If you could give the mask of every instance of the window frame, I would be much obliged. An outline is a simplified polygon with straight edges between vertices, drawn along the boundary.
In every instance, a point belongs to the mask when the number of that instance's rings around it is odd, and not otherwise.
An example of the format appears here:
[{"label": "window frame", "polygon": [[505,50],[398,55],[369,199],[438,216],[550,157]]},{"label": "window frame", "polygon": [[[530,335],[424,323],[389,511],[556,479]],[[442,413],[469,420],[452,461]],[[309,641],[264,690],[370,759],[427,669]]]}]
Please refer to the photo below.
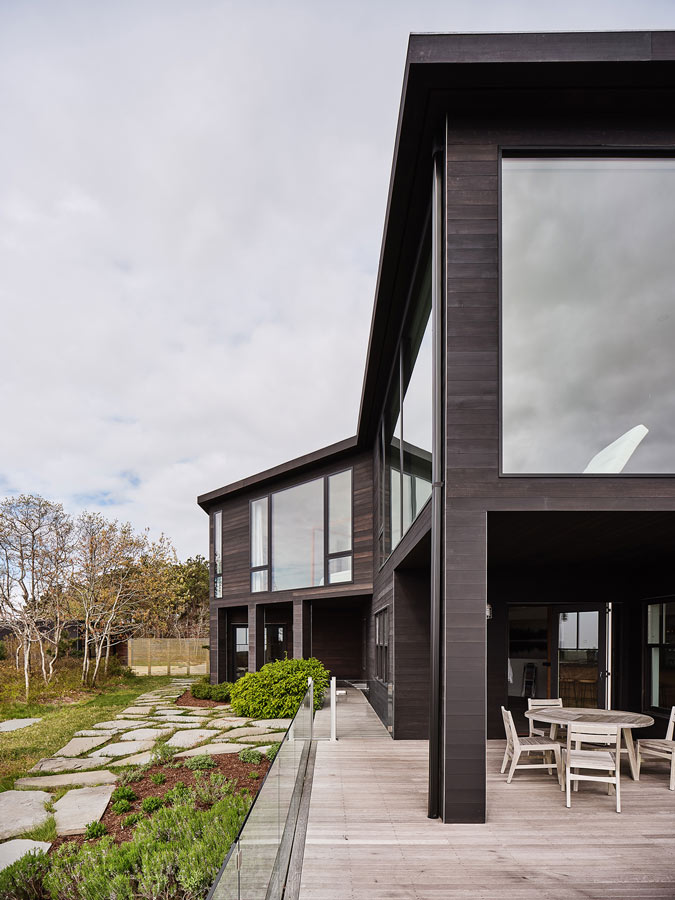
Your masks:
[{"label": "window frame", "polygon": [[[384,684],[390,684],[390,660],[389,656],[390,638],[390,607],[388,605],[374,613],[375,649],[375,679]],[[384,640],[380,639],[384,636]]]},{"label": "window frame", "polygon": [[213,574],[213,593],[216,600],[222,599],[223,595],[223,525],[222,508],[214,511],[212,518],[212,530],[213,552],[212,570]]},{"label": "window frame", "polygon": [[[671,706],[654,705],[652,701],[653,669],[652,670],[653,649],[659,649],[659,660],[661,659],[664,649],[668,647],[675,649],[675,641],[669,642],[665,640],[665,605],[670,604],[675,604],[675,595],[649,598],[644,601],[643,624],[643,646],[644,650],[643,665],[643,709],[648,710],[658,716],[667,716],[670,712]],[[659,639],[656,643],[649,640],[649,606],[659,606],[659,620],[658,625]]]}]

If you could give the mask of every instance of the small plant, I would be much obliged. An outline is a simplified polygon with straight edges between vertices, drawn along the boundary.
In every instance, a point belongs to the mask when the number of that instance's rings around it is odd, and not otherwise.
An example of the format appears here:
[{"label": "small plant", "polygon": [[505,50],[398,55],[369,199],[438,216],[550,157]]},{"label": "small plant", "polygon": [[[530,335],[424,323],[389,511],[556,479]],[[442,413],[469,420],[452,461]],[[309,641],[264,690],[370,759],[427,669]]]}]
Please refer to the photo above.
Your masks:
[{"label": "small plant", "polygon": [[192,696],[196,699],[211,699],[211,694],[212,686],[208,683],[198,682],[192,685],[191,690]]},{"label": "small plant", "polygon": [[[52,814],[44,822],[21,835],[23,839],[28,839],[36,841],[42,841],[51,842],[55,840],[57,835],[55,820]],[[4,895],[0,894],[0,898]]]},{"label": "small plant", "polygon": [[160,764],[170,762],[173,758],[176,752],[176,748],[171,747],[165,743],[158,743],[152,751],[151,755],[152,763],[155,764]]},{"label": "small plant", "polygon": [[260,778],[260,774],[258,772],[254,771],[250,771],[248,774],[248,778],[254,780],[256,780]]},{"label": "small plant", "polygon": [[259,764],[263,758],[262,754],[257,750],[246,748],[238,753],[239,758],[242,762],[254,764]]},{"label": "small plant", "polygon": [[184,766],[193,771],[207,770],[216,767],[216,763],[208,754],[199,754],[185,760]]},{"label": "small plant", "polygon": [[85,840],[91,840],[102,837],[107,833],[107,829],[104,823],[97,821],[87,824],[84,834]]},{"label": "small plant", "polygon": [[210,697],[211,700],[221,702],[228,702],[230,698],[232,686],[231,682],[222,682],[222,683],[211,686]]},{"label": "small plant", "polygon": [[158,785],[162,785],[166,781],[166,777],[163,773],[159,772],[151,775],[150,780],[153,784]]},{"label": "small plant", "polygon": [[43,888],[43,880],[49,869],[49,860],[46,854],[41,850],[33,850],[2,870],[0,872],[0,897],[10,900],[41,900],[45,895]]},{"label": "small plant", "polygon": [[141,813],[133,813],[127,816],[123,821],[122,824],[124,828],[128,828],[132,827],[144,818]]},{"label": "small plant", "polygon": [[209,806],[223,799],[234,792],[235,783],[220,773],[212,773],[206,780],[201,772],[195,772],[195,778],[194,791],[198,799],[207,806]]},{"label": "small plant", "polygon": [[137,799],[137,796],[133,790],[127,786],[122,785],[116,788],[113,792],[110,800],[114,803],[124,800],[131,803]]},{"label": "small plant", "polygon": [[141,808],[144,813],[153,813],[164,806],[164,800],[159,797],[145,797],[141,803]]},{"label": "small plant", "polygon": [[121,799],[113,803],[111,808],[113,812],[117,815],[122,815],[126,813],[129,813],[132,808],[132,804],[128,800],[124,799]]},{"label": "small plant", "polygon": [[269,746],[265,752],[266,757],[271,763],[275,758],[281,745],[281,742],[274,742]]},{"label": "small plant", "polygon": [[119,782],[121,786],[124,786],[142,780],[145,774],[144,767],[130,767],[123,770],[119,777]]},{"label": "small plant", "polygon": [[165,803],[171,804],[188,800],[193,796],[192,790],[186,786],[184,782],[178,781],[173,788],[166,793],[164,797]]}]

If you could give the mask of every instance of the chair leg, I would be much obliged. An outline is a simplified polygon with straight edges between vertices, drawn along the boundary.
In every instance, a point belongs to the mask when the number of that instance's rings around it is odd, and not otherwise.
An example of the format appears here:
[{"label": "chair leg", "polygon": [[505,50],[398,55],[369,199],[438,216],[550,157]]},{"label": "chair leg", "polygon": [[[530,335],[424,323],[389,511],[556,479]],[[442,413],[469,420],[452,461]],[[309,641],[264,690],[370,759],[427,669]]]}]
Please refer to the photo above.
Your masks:
[{"label": "chair leg", "polygon": [[503,762],[501,768],[501,773],[503,774],[506,768],[507,763],[509,754],[509,746],[507,742],[507,744],[504,755]]},{"label": "chair leg", "polygon": [[561,752],[559,747],[558,749],[553,751],[553,754],[555,758],[556,770],[557,778],[560,786],[561,792],[564,788],[563,779],[563,771]]},{"label": "chair leg", "polygon": [[[578,791],[579,789],[579,782],[580,781],[576,780],[574,782],[574,791]],[[574,774],[578,774],[578,769],[576,769]]]},{"label": "chair leg", "polygon": [[566,779],[565,777],[566,785],[566,807],[569,808],[571,807],[571,787],[570,780],[571,770],[568,766],[566,769]]},{"label": "chair leg", "polygon": [[617,813],[621,813],[620,794],[620,774],[618,766],[618,762],[616,771],[615,769],[616,783],[616,809]]},{"label": "chair leg", "polygon": [[675,791],[675,751],[671,755],[670,777],[669,788],[671,791]]},{"label": "chair leg", "polygon": [[514,751],[507,779],[507,784],[511,783],[512,778],[516,768],[518,760],[520,757],[520,752],[516,755]]}]

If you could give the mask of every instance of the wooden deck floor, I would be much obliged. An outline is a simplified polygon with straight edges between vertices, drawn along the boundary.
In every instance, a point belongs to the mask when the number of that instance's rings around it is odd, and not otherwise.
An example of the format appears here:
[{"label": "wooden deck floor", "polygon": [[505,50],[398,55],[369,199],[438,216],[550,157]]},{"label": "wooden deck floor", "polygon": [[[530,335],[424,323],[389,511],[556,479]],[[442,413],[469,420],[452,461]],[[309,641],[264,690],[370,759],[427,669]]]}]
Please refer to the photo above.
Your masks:
[{"label": "wooden deck floor", "polygon": [[[665,762],[645,762],[640,783],[629,780],[627,761],[623,761],[622,814],[614,812],[614,801],[601,785],[585,784],[573,798],[571,811],[565,808],[564,795],[546,771],[518,772],[509,786],[499,772],[504,743],[488,742],[488,823],[484,825],[448,825],[426,818],[427,750],[426,742],[392,741],[373,724],[368,741],[344,735],[336,744],[318,743],[300,894],[301,900],[479,900],[613,900],[675,900],[675,792],[669,792]],[[341,711],[345,731],[354,733],[346,725],[347,709]],[[368,718],[369,707],[359,709],[359,716]]]}]

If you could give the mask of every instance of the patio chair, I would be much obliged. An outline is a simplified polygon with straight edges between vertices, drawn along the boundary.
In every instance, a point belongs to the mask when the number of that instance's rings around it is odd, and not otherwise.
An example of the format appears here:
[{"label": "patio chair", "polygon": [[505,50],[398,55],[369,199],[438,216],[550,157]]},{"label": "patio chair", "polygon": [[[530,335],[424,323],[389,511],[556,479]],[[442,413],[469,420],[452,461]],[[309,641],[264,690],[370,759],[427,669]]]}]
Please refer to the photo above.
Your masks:
[{"label": "patio chair", "polygon": [[673,706],[671,712],[667,728],[665,739],[641,739],[637,741],[637,756],[638,776],[640,770],[642,753],[662,758],[670,761],[670,775],[669,790],[675,791],[675,740],[673,740],[673,735],[675,727],[675,706]]},{"label": "patio chair", "polygon": [[[561,698],[550,698],[546,699],[534,698],[528,698],[528,710],[536,708],[557,707],[563,707],[563,702]],[[534,721],[529,718],[529,736],[546,736],[545,730],[534,726]],[[551,725],[549,737],[554,740],[555,725]],[[559,728],[563,726],[556,726]]]},{"label": "patio chair", "polygon": [[511,782],[515,769],[523,769],[546,768],[552,775],[552,765],[550,760],[541,764],[534,763],[526,764],[518,764],[518,760],[523,753],[540,753],[545,756],[547,751],[551,751],[554,756],[559,785],[563,791],[563,773],[561,753],[561,748],[557,741],[553,741],[549,738],[536,736],[532,737],[519,738],[513,720],[511,712],[502,706],[501,708],[506,735],[507,744],[501,770],[503,775],[510,757],[511,763],[507,778],[507,784]]},{"label": "patio chair", "polygon": [[[571,808],[571,787],[574,782],[574,790],[578,791],[580,781],[595,781],[608,784],[608,794],[614,784],[616,793],[616,811],[620,814],[620,728],[616,725],[592,723],[570,722],[567,729],[567,745],[565,751],[565,769],[566,807]],[[604,746],[614,744],[614,751],[581,749],[581,744],[598,744]],[[579,774],[579,769],[614,773],[611,775],[589,774]]]}]

